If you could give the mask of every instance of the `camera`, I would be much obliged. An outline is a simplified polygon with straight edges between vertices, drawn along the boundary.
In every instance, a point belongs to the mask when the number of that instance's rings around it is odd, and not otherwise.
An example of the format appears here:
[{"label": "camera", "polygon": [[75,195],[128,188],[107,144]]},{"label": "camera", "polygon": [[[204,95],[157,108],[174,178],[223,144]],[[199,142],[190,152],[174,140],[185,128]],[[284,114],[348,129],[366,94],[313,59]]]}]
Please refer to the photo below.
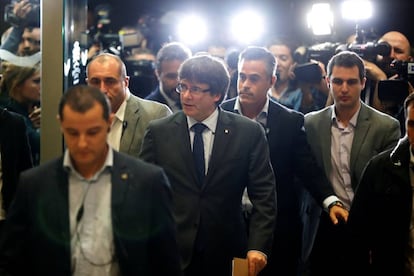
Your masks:
[{"label": "camera", "polygon": [[366,60],[373,61],[375,61],[377,55],[388,56],[390,55],[391,50],[391,46],[386,42],[381,42],[369,41],[371,42],[361,43],[355,43],[345,44],[339,45],[336,51],[336,52],[340,52],[346,50],[351,51],[355,53],[362,58]]},{"label": "camera", "polygon": [[4,19],[4,21],[12,25],[13,26],[22,26],[20,27],[30,26],[39,27],[40,25],[40,0],[28,0],[31,5],[31,9],[29,13],[23,18],[19,17],[15,14],[13,10],[16,3],[21,2],[19,1],[13,0],[11,3],[5,6]]},{"label": "camera", "polygon": [[414,79],[414,62],[410,62],[397,60],[393,60],[390,66],[392,73],[397,74],[401,80],[408,81]]},{"label": "camera", "polygon": [[318,64],[319,63],[312,62],[308,62],[306,63],[300,64],[296,66],[294,70],[295,78],[297,81],[301,82],[312,83],[317,84],[321,82],[322,76],[321,70]]}]

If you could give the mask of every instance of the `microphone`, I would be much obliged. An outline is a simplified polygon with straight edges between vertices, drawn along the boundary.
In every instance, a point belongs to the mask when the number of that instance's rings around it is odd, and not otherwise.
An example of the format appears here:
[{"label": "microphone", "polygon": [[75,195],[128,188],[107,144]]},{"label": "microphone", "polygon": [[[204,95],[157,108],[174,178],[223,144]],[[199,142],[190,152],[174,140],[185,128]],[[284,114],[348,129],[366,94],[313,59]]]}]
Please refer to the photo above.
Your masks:
[{"label": "microphone", "polygon": [[128,125],[127,121],[123,121],[122,124],[122,131],[121,136],[122,136],[124,132]]}]

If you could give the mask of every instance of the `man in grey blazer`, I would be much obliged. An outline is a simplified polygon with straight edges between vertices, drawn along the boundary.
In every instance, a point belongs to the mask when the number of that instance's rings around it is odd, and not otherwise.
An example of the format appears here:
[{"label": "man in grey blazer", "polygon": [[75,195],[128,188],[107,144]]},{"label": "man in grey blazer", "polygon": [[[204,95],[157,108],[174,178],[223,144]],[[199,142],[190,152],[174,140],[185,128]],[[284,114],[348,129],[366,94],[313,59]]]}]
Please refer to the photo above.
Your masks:
[{"label": "man in grey blazer", "polygon": [[126,72],[126,68],[124,63],[118,56],[107,53],[102,53],[89,62],[87,69],[87,81],[88,85],[99,88],[110,100],[112,111],[115,115],[108,138],[108,141],[114,149],[132,156],[137,157],[140,151],[144,133],[150,121],[170,115],[172,113],[168,106],[152,101],[142,99],[132,94],[128,89],[129,77]]},{"label": "man in grey blazer", "polygon": [[[248,258],[249,275],[256,275],[266,265],[272,244],[276,212],[275,177],[271,166],[268,146],[263,128],[258,123],[236,114],[221,110],[218,106],[224,97],[229,85],[230,77],[222,60],[206,55],[201,55],[186,59],[179,69],[179,85],[177,89],[180,94],[183,110],[168,117],[151,122],[146,132],[140,157],[163,167],[171,183],[174,203],[174,215],[177,226],[177,238],[185,276],[205,276],[210,275],[227,276],[231,275],[232,257]],[[253,205],[248,236],[241,206],[243,190],[246,188]],[[197,134],[197,125],[205,128]],[[201,139],[203,143],[200,150],[197,146]],[[201,155],[194,155],[198,148]],[[196,162],[199,158],[204,159],[200,163]]]},{"label": "man in grey blazer", "polygon": [[[364,64],[362,59],[356,54],[352,52],[344,51],[332,57],[327,66],[327,83],[334,101],[333,105],[319,111],[310,113],[305,116],[305,126],[308,140],[320,166],[324,168],[325,173],[333,186],[335,193],[343,203],[345,208],[349,210],[353,200],[354,192],[360,180],[363,170],[370,159],[377,154],[396,145],[400,137],[400,127],[397,120],[366,105],[359,98],[366,81]],[[346,272],[349,236],[346,224],[332,225],[324,212],[313,201],[312,197],[306,197],[305,203],[304,226],[304,258],[306,259],[310,249],[310,275],[331,275],[333,270],[341,275],[351,275]]]}]

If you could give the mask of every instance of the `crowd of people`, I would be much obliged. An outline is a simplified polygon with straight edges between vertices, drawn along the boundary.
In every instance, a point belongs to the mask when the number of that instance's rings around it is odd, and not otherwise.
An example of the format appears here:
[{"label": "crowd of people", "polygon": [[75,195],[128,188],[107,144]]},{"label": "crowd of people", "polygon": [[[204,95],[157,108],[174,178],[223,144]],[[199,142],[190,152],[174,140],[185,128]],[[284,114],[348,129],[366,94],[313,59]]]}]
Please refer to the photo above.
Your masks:
[{"label": "crowd of people", "polygon": [[[297,69],[300,65],[294,40],[286,37],[273,38],[263,45],[253,45],[219,54],[211,51],[195,52],[181,42],[166,42],[155,54],[143,44],[125,57],[96,48],[87,62],[85,83],[70,87],[62,93],[57,118],[65,143],[65,153],[50,162],[40,163],[41,95],[40,26],[23,25],[10,28],[1,40],[0,51],[1,64],[0,101],[0,275],[181,275],[185,276],[232,275],[233,258],[245,258],[248,275],[284,275],[301,276],[346,275],[414,275],[414,175],[411,171],[414,154],[414,101],[412,85],[401,70],[393,70],[395,62],[412,62],[411,46],[408,38],[398,31],[387,32],[377,40],[389,44],[389,54],[366,60],[354,51],[346,50],[333,54],[327,63],[317,60],[308,60],[317,70],[316,79],[299,78]],[[150,62],[155,81],[143,91],[129,73],[131,61]],[[395,91],[381,91],[382,81],[399,80],[407,83],[403,102],[391,102],[380,95]],[[27,0],[16,3],[14,12],[23,19],[32,6]]]}]

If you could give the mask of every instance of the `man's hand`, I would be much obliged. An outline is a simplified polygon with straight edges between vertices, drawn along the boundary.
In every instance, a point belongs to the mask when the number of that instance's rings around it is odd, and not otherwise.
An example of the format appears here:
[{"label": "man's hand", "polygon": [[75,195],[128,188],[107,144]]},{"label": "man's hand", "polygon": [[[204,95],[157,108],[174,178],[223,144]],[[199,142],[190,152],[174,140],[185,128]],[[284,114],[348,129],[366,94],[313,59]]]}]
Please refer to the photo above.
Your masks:
[{"label": "man's hand", "polygon": [[265,267],[267,263],[267,259],[265,255],[262,252],[252,250],[247,253],[248,266],[249,274],[247,275],[251,276],[255,276]]},{"label": "man's hand", "polygon": [[344,208],[339,206],[332,206],[329,210],[329,215],[331,220],[334,225],[337,225],[340,221],[347,222],[348,216],[349,216],[349,212]]}]

